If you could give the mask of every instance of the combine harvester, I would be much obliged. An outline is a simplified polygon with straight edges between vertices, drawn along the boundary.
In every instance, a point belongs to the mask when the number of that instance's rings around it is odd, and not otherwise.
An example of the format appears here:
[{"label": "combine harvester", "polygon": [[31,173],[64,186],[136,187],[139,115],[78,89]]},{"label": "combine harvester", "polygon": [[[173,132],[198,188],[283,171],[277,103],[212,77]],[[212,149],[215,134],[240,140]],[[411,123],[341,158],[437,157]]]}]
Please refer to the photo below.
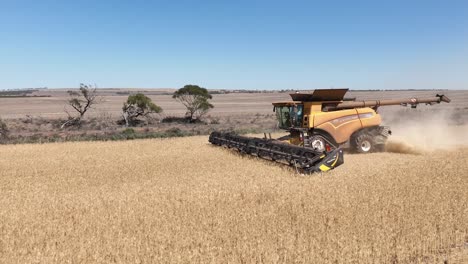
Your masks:
[{"label": "combine harvester", "polygon": [[212,132],[209,138],[209,142],[215,145],[234,148],[243,153],[252,155],[288,164],[295,167],[305,173],[328,171],[344,163],[342,148],[347,147],[358,153],[365,153],[382,151],[391,132],[389,127],[381,126],[381,118],[377,111],[380,106],[397,105],[410,106],[414,108],[421,103],[430,105],[443,102],[449,103],[450,99],[443,95],[427,98],[415,98],[399,100],[376,100],[358,101],[343,98],[348,89],[318,89],[311,93],[298,93],[290,94],[293,101],[273,103],[273,111],[277,113],[278,127],[289,132],[288,136],[276,139],[264,135],[264,138],[255,138],[242,136],[229,132]]}]

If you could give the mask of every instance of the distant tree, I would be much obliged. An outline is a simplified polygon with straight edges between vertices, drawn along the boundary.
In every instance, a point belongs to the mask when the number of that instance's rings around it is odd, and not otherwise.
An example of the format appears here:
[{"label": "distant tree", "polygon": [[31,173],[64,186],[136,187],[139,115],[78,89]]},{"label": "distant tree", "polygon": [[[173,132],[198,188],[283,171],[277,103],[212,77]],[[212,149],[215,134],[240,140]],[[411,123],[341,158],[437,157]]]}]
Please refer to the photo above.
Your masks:
[{"label": "distant tree", "polygon": [[204,115],[212,108],[215,107],[207,101],[212,98],[207,89],[200,87],[197,85],[185,85],[184,87],[179,89],[173,94],[173,98],[177,100],[183,104],[187,109],[186,116],[192,122],[200,119]]},{"label": "distant tree", "polygon": [[97,86],[86,85],[81,83],[78,91],[68,91],[69,97],[70,97],[67,103],[70,107],[78,113],[78,116],[72,116],[69,112],[65,110],[68,115],[68,120],[60,127],[64,128],[66,126],[79,125],[85,114],[90,108],[97,103]]},{"label": "distant tree", "polygon": [[126,126],[133,125],[139,122],[139,118],[142,117],[147,118],[151,114],[156,113],[160,113],[163,111],[161,107],[157,105],[152,102],[151,98],[148,97],[141,93],[138,93],[133,95],[129,95],[127,101],[123,105],[123,116]]}]

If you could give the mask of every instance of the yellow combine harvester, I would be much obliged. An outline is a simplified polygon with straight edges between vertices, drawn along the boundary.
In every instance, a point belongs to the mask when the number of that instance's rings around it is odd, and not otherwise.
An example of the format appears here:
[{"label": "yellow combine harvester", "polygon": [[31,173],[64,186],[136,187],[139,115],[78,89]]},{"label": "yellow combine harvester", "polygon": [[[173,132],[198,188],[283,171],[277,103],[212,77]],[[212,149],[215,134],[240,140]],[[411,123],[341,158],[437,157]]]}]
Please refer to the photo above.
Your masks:
[{"label": "yellow combine harvester", "polygon": [[341,147],[348,146],[353,150],[360,153],[365,153],[383,150],[388,137],[391,133],[389,127],[381,126],[381,118],[377,111],[378,107],[390,105],[409,105],[414,109],[419,103],[432,104],[451,101],[444,94],[429,98],[414,98],[399,100],[373,100],[363,101],[345,100],[344,96],[349,89],[319,89],[311,93],[298,93],[290,94],[292,101],[272,103],[276,113],[279,127],[289,132],[288,136],[277,139],[265,138],[261,139],[241,136],[230,133],[212,132],[209,141],[213,144],[237,149],[242,152],[290,164],[306,172],[327,171],[343,164],[343,152]]}]

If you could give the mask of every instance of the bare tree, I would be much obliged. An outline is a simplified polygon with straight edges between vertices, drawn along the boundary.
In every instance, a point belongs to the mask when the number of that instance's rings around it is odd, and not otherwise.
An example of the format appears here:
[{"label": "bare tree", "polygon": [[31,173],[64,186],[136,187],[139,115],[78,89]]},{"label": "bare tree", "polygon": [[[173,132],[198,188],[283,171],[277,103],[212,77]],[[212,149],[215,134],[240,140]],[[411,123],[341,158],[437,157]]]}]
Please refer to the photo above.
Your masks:
[{"label": "bare tree", "polygon": [[97,88],[95,84],[94,88],[92,85],[86,85],[81,83],[80,86],[79,91],[68,91],[70,98],[67,102],[67,105],[73,108],[78,114],[78,116],[72,116],[65,108],[65,111],[68,115],[68,120],[62,124],[61,128],[68,126],[77,125],[81,124],[81,121],[86,112],[94,105],[97,103]]}]

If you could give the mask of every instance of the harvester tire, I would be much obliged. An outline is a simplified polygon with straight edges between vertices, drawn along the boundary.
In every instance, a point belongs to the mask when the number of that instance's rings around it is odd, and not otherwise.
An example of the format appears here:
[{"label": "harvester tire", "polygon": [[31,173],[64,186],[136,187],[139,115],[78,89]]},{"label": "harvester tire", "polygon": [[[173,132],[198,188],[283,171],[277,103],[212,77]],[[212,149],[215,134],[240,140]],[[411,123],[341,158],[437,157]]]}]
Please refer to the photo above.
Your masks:
[{"label": "harvester tire", "polygon": [[313,136],[309,139],[309,143],[310,145],[306,147],[310,147],[318,151],[324,152],[326,149],[326,144],[325,139],[321,136],[315,135],[317,136]]},{"label": "harvester tire", "polygon": [[368,153],[373,152],[377,150],[377,147],[372,136],[366,133],[361,133],[357,135],[352,139],[351,144],[353,150],[358,153]]}]

